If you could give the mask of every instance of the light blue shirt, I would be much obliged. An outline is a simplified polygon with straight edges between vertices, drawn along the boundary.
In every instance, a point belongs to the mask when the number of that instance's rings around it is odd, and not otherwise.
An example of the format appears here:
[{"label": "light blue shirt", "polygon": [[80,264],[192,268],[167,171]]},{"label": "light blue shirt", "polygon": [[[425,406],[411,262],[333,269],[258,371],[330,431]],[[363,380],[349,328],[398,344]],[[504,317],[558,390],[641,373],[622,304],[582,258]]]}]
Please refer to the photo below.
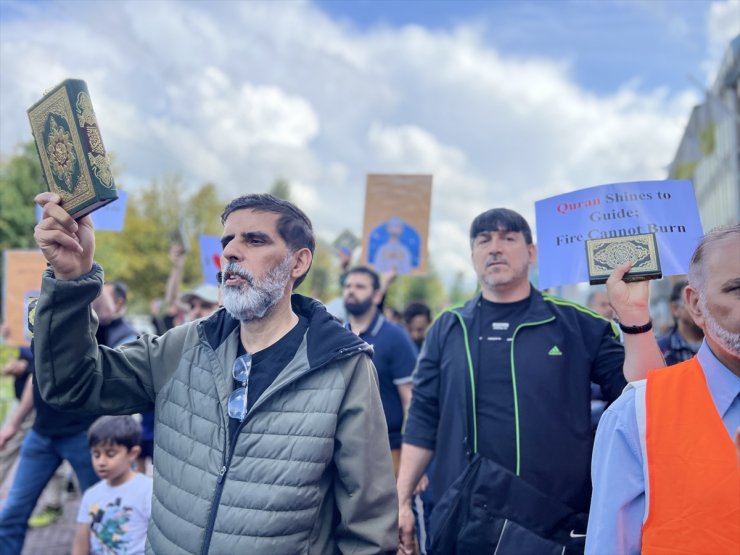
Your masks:
[{"label": "light blue shirt", "polygon": [[[604,413],[598,427],[594,447],[592,462],[592,476],[593,490],[585,550],[586,555],[639,555],[641,548],[641,536],[645,513],[645,470],[635,409],[635,393],[645,386],[645,379],[628,385],[624,392]],[[735,433],[740,424],[740,378],[723,365],[703,341],[697,356],[704,373],[711,396],[729,434],[734,441]]]}]

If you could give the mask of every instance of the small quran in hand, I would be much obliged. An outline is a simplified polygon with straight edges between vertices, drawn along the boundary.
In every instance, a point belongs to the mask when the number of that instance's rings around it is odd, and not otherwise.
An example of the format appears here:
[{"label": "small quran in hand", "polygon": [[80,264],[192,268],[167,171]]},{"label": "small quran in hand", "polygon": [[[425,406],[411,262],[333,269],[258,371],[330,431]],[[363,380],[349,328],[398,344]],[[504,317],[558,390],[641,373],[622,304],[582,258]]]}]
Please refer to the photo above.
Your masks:
[{"label": "small quran in hand", "polygon": [[643,234],[602,239],[593,239],[585,241],[588,265],[589,283],[593,285],[605,283],[615,267],[629,261],[633,264],[630,270],[623,277],[624,282],[639,281],[662,278],[662,274],[656,241],[654,233]]},{"label": "small quran in hand", "polygon": [[67,79],[49,91],[27,111],[39,155],[45,179],[49,190],[60,195],[63,207],[75,220],[119,198],[86,84],[83,80]]}]

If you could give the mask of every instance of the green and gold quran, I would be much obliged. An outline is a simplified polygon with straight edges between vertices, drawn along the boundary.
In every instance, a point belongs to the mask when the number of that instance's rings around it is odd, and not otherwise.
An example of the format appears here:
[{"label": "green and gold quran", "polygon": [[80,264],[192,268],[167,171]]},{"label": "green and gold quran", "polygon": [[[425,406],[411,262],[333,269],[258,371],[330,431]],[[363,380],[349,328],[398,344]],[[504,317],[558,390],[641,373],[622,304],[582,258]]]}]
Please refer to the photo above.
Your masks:
[{"label": "green and gold quran", "polygon": [[589,282],[592,285],[605,283],[612,272],[616,267],[628,261],[632,263],[631,270],[622,277],[625,282],[638,281],[662,278],[662,272],[654,233],[643,234],[610,238],[586,240],[586,251],[588,264]]},{"label": "green and gold quran", "polygon": [[83,80],[67,79],[49,91],[27,111],[48,188],[62,197],[62,206],[71,215],[77,219],[117,199],[117,193],[110,167],[86,84]]}]

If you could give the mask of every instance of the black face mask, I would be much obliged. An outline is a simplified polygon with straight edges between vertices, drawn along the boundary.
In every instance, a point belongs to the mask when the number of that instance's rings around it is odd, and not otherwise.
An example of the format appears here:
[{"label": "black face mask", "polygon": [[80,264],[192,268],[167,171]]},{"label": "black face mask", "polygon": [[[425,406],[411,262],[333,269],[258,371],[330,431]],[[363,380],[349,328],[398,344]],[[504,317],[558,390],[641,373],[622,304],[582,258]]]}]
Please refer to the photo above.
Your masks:
[{"label": "black face mask", "polygon": [[367,300],[359,302],[353,303],[345,301],[345,307],[348,313],[354,316],[360,316],[368,312],[373,305],[373,299],[371,295]]}]

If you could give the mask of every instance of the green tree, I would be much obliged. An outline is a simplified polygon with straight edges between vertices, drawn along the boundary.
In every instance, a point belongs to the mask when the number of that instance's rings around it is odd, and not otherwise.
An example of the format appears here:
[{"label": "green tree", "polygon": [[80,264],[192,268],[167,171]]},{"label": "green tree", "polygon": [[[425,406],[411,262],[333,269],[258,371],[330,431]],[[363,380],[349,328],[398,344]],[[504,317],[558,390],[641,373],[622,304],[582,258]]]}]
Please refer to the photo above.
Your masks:
[{"label": "green tree", "polygon": [[328,243],[317,237],[316,243],[316,247],[311,268],[306,279],[297,290],[298,293],[312,297],[320,300],[326,302],[338,294],[338,274],[332,259],[333,247]]},{"label": "green tree", "polygon": [[96,233],[97,244],[96,258],[106,272],[106,279],[118,279],[127,283],[131,292],[132,310],[145,311],[149,300],[163,296],[171,265],[169,254],[170,245],[176,230],[182,229],[192,249],[187,253],[183,280],[183,288],[205,280],[201,274],[200,255],[197,238],[201,234],[219,235],[220,231],[219,215],[224,205],[218,197],[215,185],[209,183],[202,185],[193,195],[187,195],[179,177],[169,177],[162,180],[155,180],[149,188],[130,194],[124,229],[121,233],[101,232]]},{"label": "green tree", "polygon": [[465,285],[465,277],[463,272],[457,272],[454,280],[451,286],[448,297],[450,305],[455,305],[468,300],[475,294],[474,290],[469,290]]},{"label": "green tree", "polygon": [[201,233],[211,235],[220,235],[222,228],[220,221],[220,215],[224,207],[224,202],[218,195],[216,185],[212,183],[206,183],[194,194],[187,200],[185,212],[187,220],[186,227],[197,230]]},{"label": "green tree", "polygon": [[10,157],[6,162],[0,163],[0,250],[12,248],[35,248],[33,237],[33,230],[36,223],[35,208],[33,200],[36,194],[45,190],[45,186],[38,154],[34,143],[30,142],[18,146],[17,153]]},{"label": "green tree", "polygon": [[278,178],[273,184],[269,192],[272,195],[276,197],[284,200],[291,201],[291,195],[290,182],[283,178]]},{"label": "green tree", "polygon": [[33,237],[34,228],[36,224],[34,197],[46,189],[42,174],[42,170],[34,142],[18,145],[15,153],[6,160],[0,161],[0,291],[3,291],[4,259],[2,253],[8,249],[32,249],[36,247]]},{"label": "green tree", "polygon": [[[316,247],[311,268],[307,277],[297,290],[297,292],[326,302],[338,294],[338,274],[333,259],[334,248],[328,243],[317,237],[316,242]],[[278,198],[292,202],[290,184],[285,178],[279,178],[273,184],[269,193]]]},{"label": "green tree", "polygon": [[415,275],[399,276],[390,286],[387,293],[385,305],[393,307],[402,312],[410,302],[423,302],[430,306],[433,312],[440,310],[446,303],[446,298],[444,285],[430,262],[426,275]]}]

